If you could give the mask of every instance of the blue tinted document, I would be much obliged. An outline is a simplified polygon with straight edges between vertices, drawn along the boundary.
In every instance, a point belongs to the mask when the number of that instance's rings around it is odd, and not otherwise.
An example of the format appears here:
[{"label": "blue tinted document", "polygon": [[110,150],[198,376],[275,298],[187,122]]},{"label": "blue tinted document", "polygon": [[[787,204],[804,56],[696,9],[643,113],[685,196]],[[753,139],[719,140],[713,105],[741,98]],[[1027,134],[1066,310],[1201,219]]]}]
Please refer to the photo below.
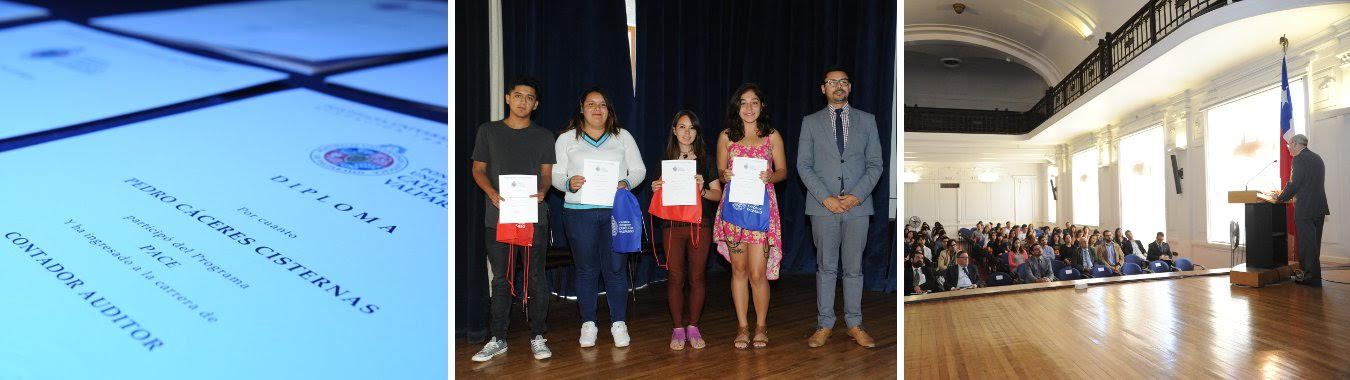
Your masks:
[{"label": "blue tinted document", "polygon": [[1,153],[5,181],[0,191],[0,281],[4,306],[0,318],[0,377],[26,379],[445,379],[447,338],[447,125],[391,112],[298,88]]},{"label": "blue tinted document", "polygon": [[4,22],[13,21],[46,16],[47,12],[44,8],[18,3],[6,1],[0,1],[0,22]]},{"label": "blue tinted document", "polygon": [[448,56],[442,55],[407,62],[346,73],[327,78],[327,82],[387,96],[398,98],[442,108],[448,108]]},{"label": "blue tinted document", "polygon": [[191,55],[130,38],[115,35],[63,21],[52,21],[0,30],[0,139],[28,134],[165,106],[284,79],[283,73]]},{"label": "blue tinted document", "polygon": [[202,6],[180,9],[101,17],[90,20],[93,25],[183,45],[208,49],[273,67],[295,72],[310,74],[371,62],[367,61],[338,65],[328,64],[337,60],[375,57],[447,46],[448,4],[444,2],[395,0],[285,0],[245,2]]}]

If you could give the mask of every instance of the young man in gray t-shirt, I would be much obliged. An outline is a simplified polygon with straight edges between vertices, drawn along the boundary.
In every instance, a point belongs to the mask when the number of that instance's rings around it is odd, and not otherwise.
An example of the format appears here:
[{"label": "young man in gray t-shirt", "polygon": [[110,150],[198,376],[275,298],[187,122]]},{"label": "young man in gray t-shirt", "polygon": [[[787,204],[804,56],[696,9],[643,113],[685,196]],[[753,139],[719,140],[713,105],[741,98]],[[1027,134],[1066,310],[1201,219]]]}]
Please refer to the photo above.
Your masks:
[{"label": "young man in gray t-shirt", "polygon": [[486,252],[492,274],[491,287],[491,339],[483,349],[473,357],[473,361],[486,361],[505,353],[507,346],[505,340],[512,298],[508,280],[514,273],[507,273],[509,246],[496,240],[500,197],[498,190],[499,175],[538,175],[537,192],[534,196],[539,206],[539,222],[535,226],[532,251],[527,263],[528,285],[526,292],[529,299],[527,315],[531,326],[531,349],[536,359],[546,359],[552,356],[543,336],[549,299],[548,285],[545,275],[545,261],[548,244],[548,208],[543,199],[551,183],[551,171],[556,159],[554,152],[554,134],[531,121],[532,112],[538,107],[538,84],[534,79],[526,77],[515,80],[507,88],[506,101],[510,111],[504,120],[483,123],[479,128],[472,156],[473,163],[472,172],[474,181],[486,194],[485,202]]}]

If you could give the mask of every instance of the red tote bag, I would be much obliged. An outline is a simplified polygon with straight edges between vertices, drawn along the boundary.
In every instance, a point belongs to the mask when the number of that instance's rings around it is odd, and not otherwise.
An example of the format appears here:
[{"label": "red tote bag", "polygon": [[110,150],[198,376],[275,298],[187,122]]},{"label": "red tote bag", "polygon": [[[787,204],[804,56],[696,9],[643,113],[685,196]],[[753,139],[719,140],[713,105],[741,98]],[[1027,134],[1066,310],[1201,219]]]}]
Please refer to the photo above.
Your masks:
[{"label": "red tote bag", "polygon": [[514,281],[515,276],[514,265],[514,248],[518,246],[525,247],[524,280],[524,295],[522,311],[527,310],[529,294],[528,286],[529,276],[530,248],[533,244],[534,224],[530,223],[503,223],[498,225],[496,236],[496,241],[509,245],[508,255],[507,278],[512,297],[516,296]]}]

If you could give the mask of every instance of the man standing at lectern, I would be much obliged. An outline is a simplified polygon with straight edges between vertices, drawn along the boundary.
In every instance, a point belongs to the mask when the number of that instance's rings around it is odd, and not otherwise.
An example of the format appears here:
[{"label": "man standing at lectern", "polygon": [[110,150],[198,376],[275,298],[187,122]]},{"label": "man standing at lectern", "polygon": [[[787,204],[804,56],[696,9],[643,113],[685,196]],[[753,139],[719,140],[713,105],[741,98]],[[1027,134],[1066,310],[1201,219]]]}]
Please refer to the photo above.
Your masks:
[{"label": "man standing at lectern", "polygon": [[1320,244],[1325,216],[1329,214],[1324,185],[1325,168],[1323,161],[1319,155],[1307,149],[1308,140],[1305,135],[1298,134],[1288,140],[1288,151],[1293,160],[1290,182],[1280,191],[1274,194],[1280,202],[1287,202],[1296,197],[1294,204],[1294,212],[1298,257],[1302,271],[1296,282],[1305,285],[1321,287],[1320,262]]}]

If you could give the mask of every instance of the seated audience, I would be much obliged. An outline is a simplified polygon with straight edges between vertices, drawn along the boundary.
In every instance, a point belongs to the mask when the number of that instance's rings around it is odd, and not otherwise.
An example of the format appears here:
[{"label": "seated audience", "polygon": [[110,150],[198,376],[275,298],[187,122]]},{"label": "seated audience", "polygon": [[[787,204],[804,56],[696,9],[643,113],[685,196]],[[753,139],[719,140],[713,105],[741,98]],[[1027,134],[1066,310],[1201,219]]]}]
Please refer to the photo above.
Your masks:
[{"label": "seated audience", "polygon": [[1125,233],[1125,246],[1123,247],[1127,255],[1137,256],[1140,260],[1147,261],[1147,251],[1146,249],[1139,240],[1135,240],[1131,231],[1127,230]]},{"label": "seated audience", "polygon": [[1103,237],[1097,247],[1096,258],[1098,262],[1112,268],[1117,274],[1121,272],[1121,268],[1124,263],[1124,255],[1123,250],[1116,242],[1111,231],[1108,230],[1103,233]]},{"label": "seated audience", "polygon": [[932,270],[926,263],[922,255],[917,253],[909,256],[905,263],[906,264],[905,283],[905,295],[910,295],[923,294],[938,291],[938,286]]},{"label": "seated audience", "polygon": [[945,272],[945,285],[948,290],[956,290],[963,289],[978,288],[980,279],[978,275],[978,271],[973,267],[969,265],[969,255],[965,252],[957,254],[955,265],[948,266]]},{"label": "seated audience", "polygon": [[1031,256],[1025,264],[1028,268],[1025,273],[1029,274],[1030,278],[1021,278],[1020,280],[1025,283],[1030,283],[1049,282],[1053,280],[1053,266],[1051,260],[1047,255],[1043,254],[1045,246],[1038,243],[1033,246]]},{"label": "seated audience", "polygon": [[1147,254],[1148,261],[1161,260],[1166,262],[1170,265],[1174,265],[1173,262],[1175,256],[1180,256],[1180,254],[1172,250],[1169,244],[1164,241],[1164,232],[1158,232],[1154,242],[1150,243]]}]

